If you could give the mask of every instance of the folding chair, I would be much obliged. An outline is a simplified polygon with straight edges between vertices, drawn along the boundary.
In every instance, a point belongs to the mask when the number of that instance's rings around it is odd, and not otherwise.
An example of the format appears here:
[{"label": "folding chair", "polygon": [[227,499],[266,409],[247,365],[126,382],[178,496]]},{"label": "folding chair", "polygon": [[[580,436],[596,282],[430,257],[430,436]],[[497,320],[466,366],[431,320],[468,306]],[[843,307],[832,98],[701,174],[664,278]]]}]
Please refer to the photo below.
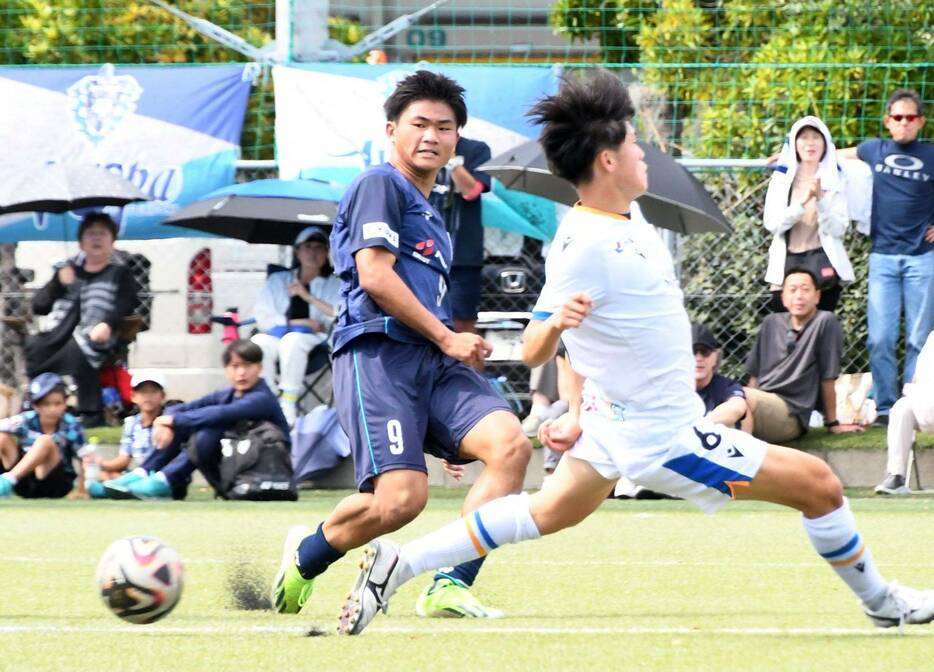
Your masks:
[{"label": "folding chair", "polygon": [[[306,398],[311,397],[317,401],[316,405],[323,404],[329,406],[333,404],[333,387],[330,385],[330,391],[323,396],[316,388],[326,375],[330,380],[331,366],[331,359],[329,345],[330,331],[327,339],[313,348],[309,354],[303,384],[303,388],[296,401],[297,406],[305,410],[302,403]],[[273,273],[290,269],[288,267],[277,264],[267,264],[267,277]]]},{"label": "folding chair", "polygon": [[914,474],[915,482],[915,490],[924,490],[920,478],[920,469],[916,457],[916,448],[917,444],[915,440],[912,444],[909,454],[908,471],[908,484],[910,488],[910,481],[912,473]]},{"label": "folding chair", "polygon": [[[313,348],[308,357],[308,362],[303,383],[303,389],[295,402],[301,409],[303,400],[308,397],[313,397],[320,404],[331,406],[334,400],[333,386],[330,382],[330,378],[332,363],[328,339]],[[317,386],[327,375],[329,392],[323,394],[318,391]]]}]

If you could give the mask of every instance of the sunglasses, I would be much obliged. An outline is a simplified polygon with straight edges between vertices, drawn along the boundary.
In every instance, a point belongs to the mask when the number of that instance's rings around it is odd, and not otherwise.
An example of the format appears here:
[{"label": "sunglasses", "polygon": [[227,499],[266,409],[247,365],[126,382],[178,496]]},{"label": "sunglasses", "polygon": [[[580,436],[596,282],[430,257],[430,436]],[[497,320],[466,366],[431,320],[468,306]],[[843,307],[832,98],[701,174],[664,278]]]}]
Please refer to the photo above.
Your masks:
[{"label": "sunglasses", "polygon": [[888,116],[896,122],[900,122],[904,119],[910,123],[918,119],[922,115],[916,114],[894,114]]},{"label": "sunglasses", "polygon": [[707,347],[698,345],[693,347],[693,352],[695,356],[699,354],[703,357],[709,357],[713,352],[713,350]]}]

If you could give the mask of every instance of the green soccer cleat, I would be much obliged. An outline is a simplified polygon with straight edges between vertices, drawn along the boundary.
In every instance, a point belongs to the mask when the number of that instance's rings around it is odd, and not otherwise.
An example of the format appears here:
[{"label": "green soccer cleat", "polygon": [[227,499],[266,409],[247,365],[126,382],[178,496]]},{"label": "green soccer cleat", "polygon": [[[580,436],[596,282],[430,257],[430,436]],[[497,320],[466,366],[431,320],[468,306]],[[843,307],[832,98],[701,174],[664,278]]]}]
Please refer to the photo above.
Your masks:
[{"label": "green soccer cleat", "polygon": [[274,610],[279,613],[288,614],[298,614],[313,593],[314,579],[306,579],[300,574],[296,561],[298,547],[303,539],[312,534],[312,530],[304,526],[297,526],[290,529],[285,541],[280,566],[272,585],[272,591],[271,598]]},{"label": "green soccer cleat", "polygon": [[108,497],[107,492],[101,482],[97,481],[92,481],[87,483],[86,490],[91,499],[103,499]]},{"label": "green soccer cleat", "polygon": [[0,477],[0,498],[9,498],[13,491],[13,485],[8,479]]},{"label": "green soccer cleat", "polygon": [[416,603],[416,612],[419,617],[440,618],[481,618],[494,619],[503,617],[502,611],[485,607],[470,592],[468,587],[461,582],[453,579],[441,578],[434,581],[419,597]]}]

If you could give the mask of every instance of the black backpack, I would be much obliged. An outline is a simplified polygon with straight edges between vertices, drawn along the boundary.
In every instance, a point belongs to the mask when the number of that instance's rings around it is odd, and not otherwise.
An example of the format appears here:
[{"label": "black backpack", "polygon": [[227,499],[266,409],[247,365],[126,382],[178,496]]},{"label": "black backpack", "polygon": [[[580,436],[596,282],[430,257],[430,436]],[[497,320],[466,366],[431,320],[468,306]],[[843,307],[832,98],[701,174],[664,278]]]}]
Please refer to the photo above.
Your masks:
[{"label": "black backpack", "polygon": [[277,425],[269,421],[244,421],[225,433],[221,441],[220,481],[216,488],[217,493],[225,499],[266,501],[281,500],[294,501],[298,499],[298,492],[293,482],[289,440]]}]

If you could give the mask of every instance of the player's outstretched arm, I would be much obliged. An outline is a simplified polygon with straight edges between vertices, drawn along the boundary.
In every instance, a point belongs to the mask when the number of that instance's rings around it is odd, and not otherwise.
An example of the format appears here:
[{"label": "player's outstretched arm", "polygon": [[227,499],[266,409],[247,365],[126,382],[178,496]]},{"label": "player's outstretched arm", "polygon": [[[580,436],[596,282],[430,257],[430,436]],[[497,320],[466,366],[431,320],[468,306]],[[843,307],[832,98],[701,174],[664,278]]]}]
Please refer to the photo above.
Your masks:
[{"label": "player's outstretched arm", "polygon": [[740,397],[733,397],[714,408],[707,416],[712,422],[726,426],[731,427],[748,413],[748,406],[745,399]]},{"label": "player's outstretched arm", "polygon": [[589,295],[583,292],[578,292],[571,295],[559,309],[544,320],[532,320],[526,328],[523,335],[523,360],[529,367],[540,366],[554,357],[556,353],[561,334],[566,329],[578,327],[590,311],[592,307],[592,301]]},{"label": "player's outstretched arm", "polygon": [[361,287],[384,311],[433,342],[446,354],[470,366],[479,366],[492,351],[492,346],[478,335],[469,333],[455,333],[434,316],[417,298],[394,270],[395,256],[387,250],[376,247],[360,249],[354,256]]}]

